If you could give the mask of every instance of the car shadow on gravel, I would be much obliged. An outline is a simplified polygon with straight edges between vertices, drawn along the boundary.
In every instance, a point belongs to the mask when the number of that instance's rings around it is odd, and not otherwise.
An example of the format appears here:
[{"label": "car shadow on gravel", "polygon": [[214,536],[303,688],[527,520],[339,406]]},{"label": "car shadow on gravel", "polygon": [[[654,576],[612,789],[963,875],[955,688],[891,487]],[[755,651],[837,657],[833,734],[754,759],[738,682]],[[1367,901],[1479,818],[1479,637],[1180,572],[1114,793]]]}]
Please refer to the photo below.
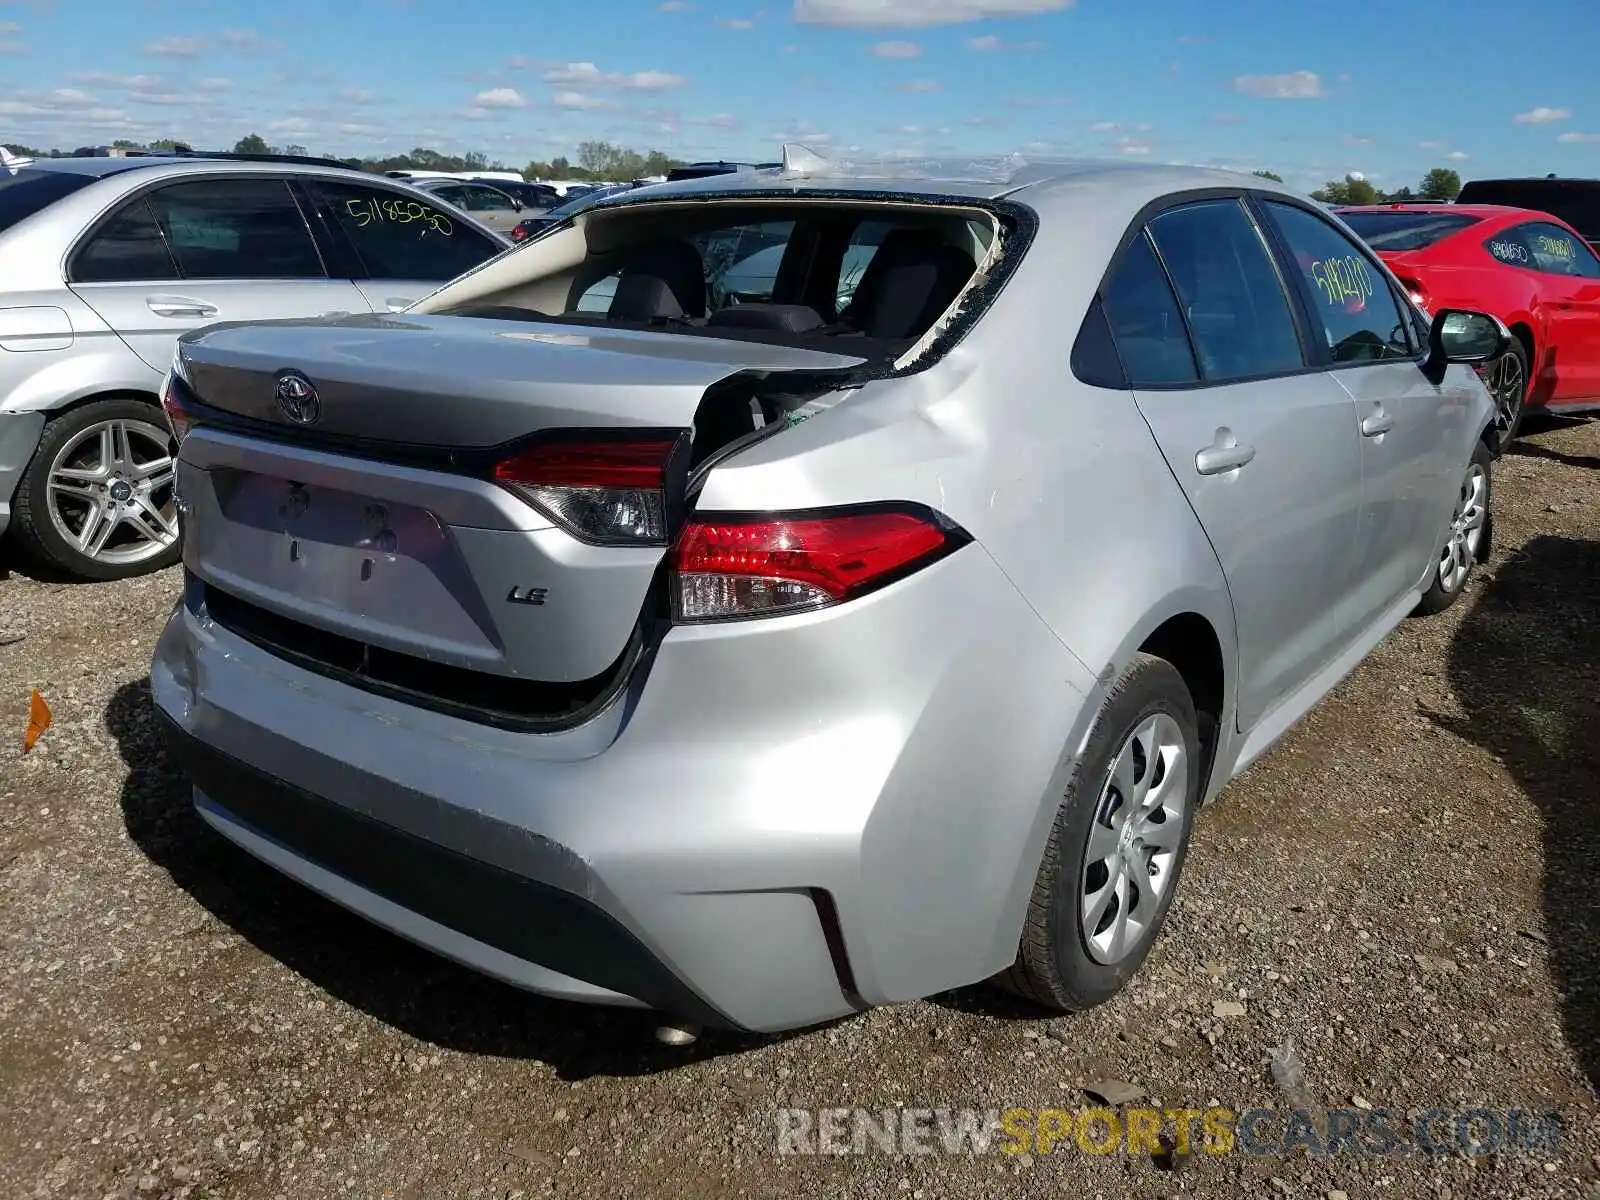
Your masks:
[{"label": "car shadow on gravel", "polygon": [[133,842],[184,891],[255,947],[342,1001],[426,1043],[470,1053],[546,1062],[564,1079],[647,1075],[771,1043],[779,1038],[712,1032],[687,1048],[668,1048],[654,1041],[655,1020],[644,1012],[547,1000],[503,984],[441,958],[376,927],[256,861],[206,826],[190,804],[188,787],[165,754],[146,678],[119,688],[106,708],[105,723],[128,770],[120,801],[125,826]]},{"label": "car shadow on gravel", "polygon": [[1547,534],[1535,537],[1501,563],[1458,631],[1449,651],[1448,672],[1465,716],[1431,715],[1436,724],[1486,749],[1501,760],[1544,817],[1543,931],[1523,931],[1548,943],[1549,960],[1563,1001],[1564,1037],[1592,1086],[1600,1087],[1600,544]]}]

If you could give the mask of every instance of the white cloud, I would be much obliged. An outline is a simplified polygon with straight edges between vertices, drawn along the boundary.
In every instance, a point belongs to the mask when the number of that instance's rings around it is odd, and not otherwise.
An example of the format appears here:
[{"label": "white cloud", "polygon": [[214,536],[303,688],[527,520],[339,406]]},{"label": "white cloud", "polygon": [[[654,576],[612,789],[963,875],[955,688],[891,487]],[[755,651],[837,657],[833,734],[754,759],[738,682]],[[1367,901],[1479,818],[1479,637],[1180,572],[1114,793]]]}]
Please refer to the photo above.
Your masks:
[{"label": "white cloud", "polygon": [[377,102],[379,98],[377,93],[368,89],[354,88],[343,88],[337,94],[337,99],[346,104],[363,105]]},{"label": "white cloud", "polygon": [[1420,149],[1431,150],[1440,150],[1444,148],[1444,143],[1437,141],[1424,141],[1417,144]]},{"label": "white cloud", "polygon": [[1588,132],[1568,131],[1557,136],[1556,141],[1560,143],[1587,143],[1600,142],[1600,133],[1594,132]]},{"label": "white cloud", "polygon": [[657,70],[651,70],[629,73],[603,71],[593,62],[570,62],[548,67],[542,75],[543,81],[554,86],[580,89],[615,88],[643,91],[663,91],[684,86],[689,81],[683,76]]},{"label": "white cloud", "polygon": [[930,93],[939,91],[941,86],[936,80],[917,80],[896,85],[896,90],[909,93]]},{"label": "white cloud", "polygon": [[475,98],[475,104],[484,108],[499,109],[514,109],[526,107],[529,102],[512,87],[499,87],[479,93]]},{"label": "white cloud", "polygon": [[263,37],[251,30],[230,29],[225,31],[220,35],[223,43],[231,50],[241,53],[267,52],[281,48],[281,43]]},{"label": "white cloud", "polygon": [[147,43],[141,49],[144,54],[166,57],[197,58],[206,52],[206,45],[201,39],[194,37],[181,37],[176,36],[163,38]]},{"label": "white cloud", "polygon": [[235,83],[230,77],[208,77],[200,79],[196,85],[199,90],[207,92],[217,92],[233,90]]},{"label": "white cloud", "polygon": [[725,18],[717,20],[716,24],[720,28],[733,31],[748,31],[755,28],[755,21],[743,18]]},{"label": "white cloud", "polygon": [[994,35],[985,35],[967,39],[967,46],[973,50],[983,52],[990,52],[999,50],[1002,45],[1001,39]]},{"label": "white cloud", "polygon": [[0,41],[0,56],[19,56],[27,54],[29,50],[28,44],[15,41]]},{"label": "white cloud", "polygon": [[979,52],[1017,51],[1026,52],[1037,51],[1045,48],[1045,43],[1037,40],[1031,40],[1019,42],[1008,42],[995,35],[985,35],[966,39],[966,44],[969,49]]},{"label": "white cloud", "polygon": [[694,5],[685,0],[666,0],[658,6],[659,11],[673,13],[693,11]]},{"label": "white cloud", "polygon": [[4,37],[20,33],[22,28],[19,23],[11,21],[0,21],[0,37]]},{"label": "white cloud", "polygon": [[806,120],[786,122],[769,135],[769,140],[784,143],[796,142],[818,147],[829,145],[835,141],[834,135],[820,128]]},{"label": "white cloud", "polygon": [[1281,74],[1259,75],[1242,75],[1233,80],[1233,90],[1241,94],[1263,99],[1294,100],[1323,98],[1325,94],[1319,75],[1311,71],[1302,70]]},{"label": "white cloud", "polygon": [[1470,157],[1467,153],[1457,150],[1451,152],[1446,156],[1449,160],[1456,161],[1465,161]]},{"label": "white cloud", "polygon": [[741,119],[735,115],[724,113],[719,113],[704,118],[700,123],[713,128],[732,130],[740,128],[743,123]]},{"label": "white cloud", "polygon": [[1120,154],[1135,156],[1148,155],[1153,148],[1150,143],[1136,139],[1124,138],[1118,144]]},{"label": "white cloud", "polygon": [[991,18],[1027,15],[1064,10],[1073,6],[1074,0],[794,0],[793,17],[797,23],[833,26],[866,27],[920,27],[954,24]]},{"label": "white cloud", "polygon": [[573,110],[590,110],[611,107],[610,101],[574,90],[558,91],[551,100],[557,107]]},{"label": "white cloud", "polygon": [[1117,122],[1105,121],[1102,121],[1091,124],[1090,128],[1090,132],[1097,133],[1104,133],[1115,132],[1121,127]]},{"label": "white cloud", "polygon": [[1570,118],[1571,113],[1568,109],[1540,106],[1525,112],[1515,114],[1512,119],[1514,123],[1525,124],[1543,124],[1561,121]]},{"label": "white cloud", "polygon": [[1341,137],[1341,142],[1345,145],[1353,147],[1364,147],[1372,144],[1373,139],[1369,136],[1346,134]]},{"label": "white cloud", "polygon": [[1203,44],[1209,42],[1210,38],[1205,35],[1182,35],[1177,39],[1179,44],[1188,45]]},{"label": "white cloud", "polygon": [[917,43],[906,41],[886,41],[873,44],[870,48],[871,53],[877,57],[887,59],[908,59],[918,57],[922,52],[922,47]]}]

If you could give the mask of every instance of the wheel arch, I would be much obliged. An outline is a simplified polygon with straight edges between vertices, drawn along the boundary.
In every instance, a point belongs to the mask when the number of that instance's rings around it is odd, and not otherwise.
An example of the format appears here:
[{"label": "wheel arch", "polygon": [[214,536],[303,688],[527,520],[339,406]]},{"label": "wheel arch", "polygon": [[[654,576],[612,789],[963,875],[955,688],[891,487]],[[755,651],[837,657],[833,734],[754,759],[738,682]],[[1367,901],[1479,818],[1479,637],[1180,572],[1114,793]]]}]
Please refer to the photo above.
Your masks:
[{"label": "wheel arch", "polygon": [[1185,611],[1167,618],[1146,637],[1138,648],[1140,652],[1162,659],[1172,665],[1184,680],[1195,707],[1201,741],[1201,798],[1208,799],[1226,712],[1229,678],[1221,641],[1211,621],[1197,612]]}]

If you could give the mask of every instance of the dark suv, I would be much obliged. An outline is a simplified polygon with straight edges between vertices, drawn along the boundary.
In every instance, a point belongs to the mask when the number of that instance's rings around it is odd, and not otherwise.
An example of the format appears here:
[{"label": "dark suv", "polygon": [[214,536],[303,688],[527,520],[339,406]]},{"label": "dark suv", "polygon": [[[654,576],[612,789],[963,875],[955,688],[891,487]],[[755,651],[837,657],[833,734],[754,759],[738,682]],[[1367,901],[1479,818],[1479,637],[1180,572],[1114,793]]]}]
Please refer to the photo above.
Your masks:
[{"label": "dark suv", "polygon": [[1497,179],[1474,180],[1466,183],[1457,198],[1459,204],[1486,204],[1529,209],[1554,215],[1573,227],[1593,246],[1600,250],[1600,179],[1582,179],[1548,176],[1541,178]]}]

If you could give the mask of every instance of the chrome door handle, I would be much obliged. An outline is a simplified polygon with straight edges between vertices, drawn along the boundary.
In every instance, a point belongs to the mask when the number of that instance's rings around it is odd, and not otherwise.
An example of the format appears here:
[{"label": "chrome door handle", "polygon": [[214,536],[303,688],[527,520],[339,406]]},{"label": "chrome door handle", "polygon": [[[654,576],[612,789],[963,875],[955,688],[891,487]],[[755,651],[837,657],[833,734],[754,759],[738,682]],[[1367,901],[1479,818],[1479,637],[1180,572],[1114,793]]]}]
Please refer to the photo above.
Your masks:
[{"label": "chrome door handle", "polygon": [[1195,468],[1200,475],[1215,475],[1242,468],[1252,461],[1256,454],[1255,447],[1240,444],[1232,433],[1224,428],[1218,428],[1212,445],[1197,452],[1195,459]]},{"label": "chrome door handle", "polygon": [[1373,437],[1380,436],[1394,428],[1394,418],[1380,408],[1376,411],[1362,420],[1360,427],[1362,435],[1366,437]]},{"label": "chrome door handle", "polygon": [[147,306],[155,315],[171,317],[209,317],[217,314],[217,308],[203,302],[186,298],[153,296],[146,299]]}]

